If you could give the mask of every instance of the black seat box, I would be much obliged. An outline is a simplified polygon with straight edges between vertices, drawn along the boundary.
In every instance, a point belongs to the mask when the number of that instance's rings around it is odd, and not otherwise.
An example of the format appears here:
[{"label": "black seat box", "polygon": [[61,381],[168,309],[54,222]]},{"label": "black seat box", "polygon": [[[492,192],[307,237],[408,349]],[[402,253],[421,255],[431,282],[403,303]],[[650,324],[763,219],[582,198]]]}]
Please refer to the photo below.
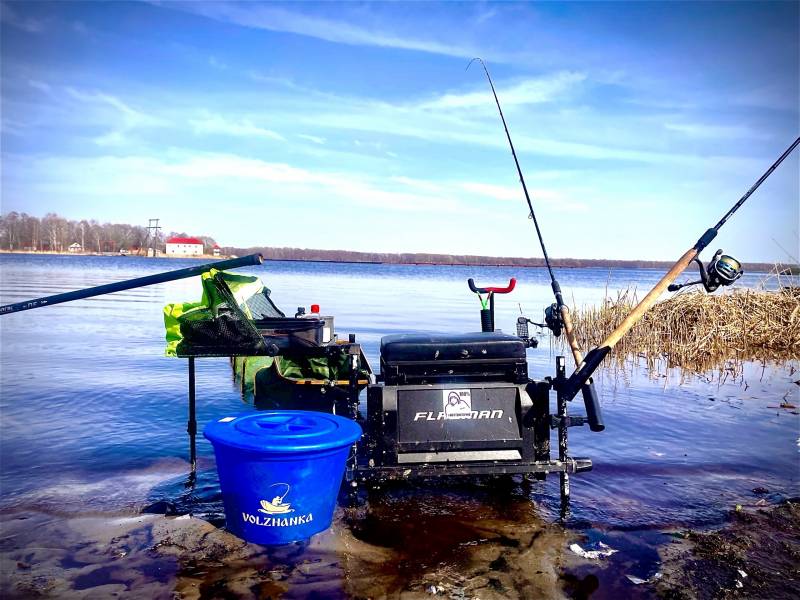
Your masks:
[{"label": "black seat box", "polygon": [[498,332],[478,332],[463,334],[396,334],[383,337],[381,341],[381,372],[386,385],[395,385],[465,381],[505,381],[513,383],[524,383],[527,379],[527,367],[525,345],[519,337]]}]

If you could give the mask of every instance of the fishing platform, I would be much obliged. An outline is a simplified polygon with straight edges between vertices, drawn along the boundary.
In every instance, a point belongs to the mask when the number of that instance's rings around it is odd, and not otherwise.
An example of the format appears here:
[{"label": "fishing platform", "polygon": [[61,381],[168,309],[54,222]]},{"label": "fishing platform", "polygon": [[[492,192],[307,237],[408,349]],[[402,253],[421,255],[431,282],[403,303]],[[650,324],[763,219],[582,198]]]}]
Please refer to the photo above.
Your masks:
[{"label": "fishing platform", "polygon": [[[196,306],[170,305],[164,312],[176,314],[178,337],[170,342],[174,355],[189,359],[189,425],[192,466],[195,462],[195,380],[195,358],[228,356],[241,391],[260,410],[312,410],[344,416],[358,422],[365,434],[355,445],[346,469],[346,481],[354,488],[395,480],[448,476],[488,476],[521,474],[540,481],[557,472],[561,481],[562,507],[565,511],[569,501],[568,474],[589,471],[593,467],[590,458],[569,455],[567,428],[588,424],[596,431],[604,429],[596,394],[586,416],[568,415],[565,389],[565,359],[557,356],[554,376],[533,380],[529,375],[526,349],[538,346],[527,332],[527,319],[519,317],[516,335],[494,330],[494,297],[514,290],[514,278],[507,287],[479,288],[469,279],[469,290],[488,297],[481,300],[481,331],[469,333],[411,333],[387,335],[381,339],[378,371],[374,371],[355,335],[337,336],[333,317],[320,315],[316,304],[308,315],[303,308],[289,318],[272,302],[269,290],[259,283],[244,291],[256,278],[211,271],[204,279],[204,298],[214,298],[214,307],[198,307],[209,314],[190,317]],[[552,450],[551,433],[557,432],[556,451]]]}]

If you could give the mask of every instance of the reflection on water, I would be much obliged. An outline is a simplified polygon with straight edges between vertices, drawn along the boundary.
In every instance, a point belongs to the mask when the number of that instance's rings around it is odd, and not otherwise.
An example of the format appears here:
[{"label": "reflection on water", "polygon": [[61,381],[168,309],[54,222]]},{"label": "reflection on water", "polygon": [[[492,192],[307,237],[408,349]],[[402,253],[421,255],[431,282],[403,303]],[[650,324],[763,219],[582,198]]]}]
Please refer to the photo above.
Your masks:
[{"label": "reflection on water", "polygon": [[[162,306],[170,302],[199,299],[201,286],[195,278],[0,317],[0,483],[2,512],[39,510],[79,516],[97,512],[133,513],[155,502],[169,503],[178,514],[189,510],[215,521],[222,514],[212,449],[202,436],[198,440],[200,476],[196,490],[186,490],[186,362],[164,357]],[[797,405],[796,365],[763,368],[757,365],[745,373],[744,381],[706,382],[696,378],[679,385],[679,374],[651,380],[640,366],[623,373],[603,372],[599,379],[607,429],[599,434],[576,428],[569,431],[572,453],[593,458],[594,471],[573,477],[573,523],[610,536],[679,524],[700,525],[718,522],[734,504],[754,501],[753,488],[766,487],[775,498],[800,494],[797,454],[797,411],[769,407],[785,402]],[[479,329],[478,303],[465,284],[469,276],[482,285],[500,285],[513,275],[520,281],[513,294],[497,299],[497,324],[511,332],[521,306],[532,319],[552,300],[545,270],[536,269],[360,265],[278,262],[241,270],[262,277],[278,306],[293,315],[296,306],[320,303],[324,314],[334,314],[339,334],[355,333],[375,366],[382,334],[419,331],[473,331]],[[558,492],[557,477],[530,487],[517,477],[506,494],[495,494],[480,484],[465,487],[454,482],[386,490],[360,507],[342,511],[337,530],[348,530],[348,542],[397,557],[396,569],[378,575],[362,565],[362,578],[409,579],[412,572],[440,563],[453,572],[452,585],[457,587],[461,556],[496,561],[495,550],[505,543],[499,530],[511,530],[510,543],[527,544],[545,524],[554,522]],[[199,261],[133,258],[0,255],[0,302],[7,303],[188,266]],[[562,269],[559,277],[570,303],[589,304],[632,284],[647,290],[662,274],[657,270]],[[224,358],[198,360],[198,419],[200,428],[215,416],[245,407]],[[539,349],[529,351],[530,371],[537,379],[552,374],[554,351],[544,338]],[[515,565],[503,571],[500,561],[493,586],[524,585]],[[747,274],[737,285],[756,285],[760,277]],[[627,537],[629,547],[656,542]],[[518,549],[513,560],[524,562],[525,551]],[[428,531],[427,542],[414,533]],[[474,554],[484,546],[496,549]]]}]

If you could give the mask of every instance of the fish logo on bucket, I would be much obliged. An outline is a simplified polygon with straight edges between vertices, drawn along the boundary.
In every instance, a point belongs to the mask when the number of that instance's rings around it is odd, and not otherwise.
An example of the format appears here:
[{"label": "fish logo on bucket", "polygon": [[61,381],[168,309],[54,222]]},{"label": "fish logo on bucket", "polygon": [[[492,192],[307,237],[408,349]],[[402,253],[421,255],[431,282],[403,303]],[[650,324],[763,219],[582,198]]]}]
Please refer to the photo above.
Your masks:
[{"label": "fish logo on bucket", "polygon": [[261,500],[260,504],[262,508],[259,508],[258,511],[266,514],[283,514],[291,512],[294,512],[290,503],[283,501],[291,489],[289,485],[285,483],[274,483],[269,488],[281,486],[279,489],[284,493],[276,495],[272,500]]},{"label": "fish logo on bucket", "polygon": [[248,524],[269,527],[284,527],[309,524],[314,520],[313,514],[311,513],[282,518],[281,515],[286,515],[295,511],[285,499],[292,488],[286,483],[275,483],[268,487],[272,488],[276,488],[276,495],[270,500],[260,500],[260,507],[257,511],[269,516],[264,517],[242,512],[242,519]]}]

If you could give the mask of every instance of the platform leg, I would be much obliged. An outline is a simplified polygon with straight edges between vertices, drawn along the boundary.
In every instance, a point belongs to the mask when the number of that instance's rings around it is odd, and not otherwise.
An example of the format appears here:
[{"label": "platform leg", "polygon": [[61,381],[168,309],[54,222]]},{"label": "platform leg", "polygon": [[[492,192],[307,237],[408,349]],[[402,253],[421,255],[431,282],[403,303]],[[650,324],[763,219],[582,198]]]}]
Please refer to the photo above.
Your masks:
[{"label": "platform leg", "polygon": [[190,462],[191,468],[189,478],[189,484],[193,485],[196,478],[196,443],[197,423],[196,419],[195,368],[195,357],[189,357],[188,362],[189,404],[189,410],[187,427],[187,431],[189,435],[190,451]]},{"label": "platform leg", "polygon": [[565,466],[564,470],[560,472],[560,516],[563,521],[570,516],[570,498],[569,475],[566,469],[566,464],[568,460],[568,432],[567,409],[567,400],[563,392],[564,384],[566,380],[565,369],[565,358],[562,356],[556,358],[557,399],[558,429],[559,461]]}]

